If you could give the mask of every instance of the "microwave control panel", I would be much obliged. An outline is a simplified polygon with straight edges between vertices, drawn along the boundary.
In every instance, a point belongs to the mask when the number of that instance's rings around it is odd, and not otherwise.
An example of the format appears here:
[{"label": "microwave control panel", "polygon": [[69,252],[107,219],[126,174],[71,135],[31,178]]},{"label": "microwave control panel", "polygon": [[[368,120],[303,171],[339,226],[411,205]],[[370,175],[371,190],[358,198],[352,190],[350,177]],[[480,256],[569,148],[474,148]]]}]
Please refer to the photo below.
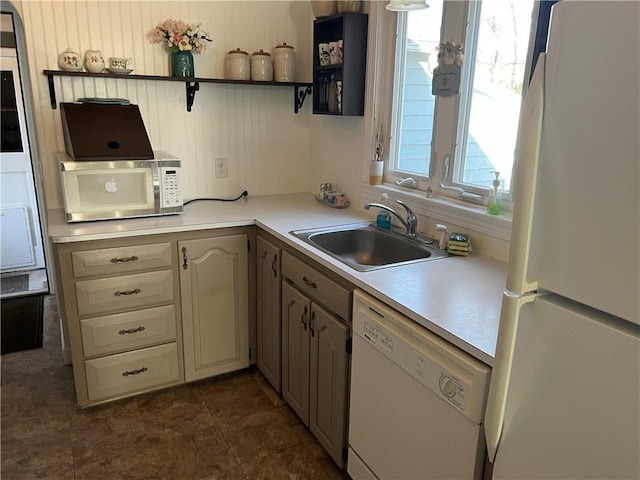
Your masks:
[{"label": "microwave control panel", "polygon": [[173,167],[161,167],[160,170],[161,180],[162,196],[161,194],[163,208],[175,207],[183,205],[183,201],[181,183],[180,169]]}]

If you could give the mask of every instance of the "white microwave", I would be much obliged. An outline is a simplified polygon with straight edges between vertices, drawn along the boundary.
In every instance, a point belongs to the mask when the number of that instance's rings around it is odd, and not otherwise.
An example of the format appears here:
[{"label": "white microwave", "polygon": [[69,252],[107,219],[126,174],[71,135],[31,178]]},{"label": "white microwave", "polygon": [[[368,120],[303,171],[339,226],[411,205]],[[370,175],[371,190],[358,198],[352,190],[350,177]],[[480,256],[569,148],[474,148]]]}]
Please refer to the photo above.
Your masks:
[{"label": "white microwave", "polygon": [[181,161],[165,152],[154,151],[154,159],[144,160],[81,161],[74,161],[65,153],[61,153],[60,167],[65,210],[67,222],[74,222],[177,214],[183,212],[183,202],[181,178]]}]

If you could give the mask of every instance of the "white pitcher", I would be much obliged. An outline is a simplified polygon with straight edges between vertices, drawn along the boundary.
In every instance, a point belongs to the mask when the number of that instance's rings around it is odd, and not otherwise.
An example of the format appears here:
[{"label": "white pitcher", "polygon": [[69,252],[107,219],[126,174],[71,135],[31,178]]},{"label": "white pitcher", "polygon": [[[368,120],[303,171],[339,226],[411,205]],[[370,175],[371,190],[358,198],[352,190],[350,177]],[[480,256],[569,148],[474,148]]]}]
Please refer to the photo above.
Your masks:
[{"label": "white pitcher", "polygon": [[100,50],[87,50],[84,55],[84,65],[86,70],[92,73],[100,73],[104,71],[105,67],[105,62],[102,54]]}]

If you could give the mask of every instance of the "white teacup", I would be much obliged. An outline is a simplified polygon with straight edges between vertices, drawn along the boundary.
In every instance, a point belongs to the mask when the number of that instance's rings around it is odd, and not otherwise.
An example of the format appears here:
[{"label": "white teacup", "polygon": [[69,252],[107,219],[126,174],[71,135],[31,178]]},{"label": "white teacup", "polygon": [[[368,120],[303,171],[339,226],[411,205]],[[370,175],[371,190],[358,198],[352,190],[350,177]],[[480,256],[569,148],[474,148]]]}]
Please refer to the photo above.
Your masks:
[{"label": "white teacup", "polygon": [[337,41],[333,42],[330,42],[329,44],[330,64],[339,64],[342,62],[341,57],[339,53],[339,45]]},{"label": "white teacup", "polygon": [[330,64],[330,62],[329,43],[319,43],[318,47],[319,49],[319,62],[320,66],[325,66]]},{"label": "white teacup", "polygon": [[124,70],[128,68],[132,63],[132,58],[116,57],[109,57],[109,62],[111,70],[112,69],[119,69]]}]

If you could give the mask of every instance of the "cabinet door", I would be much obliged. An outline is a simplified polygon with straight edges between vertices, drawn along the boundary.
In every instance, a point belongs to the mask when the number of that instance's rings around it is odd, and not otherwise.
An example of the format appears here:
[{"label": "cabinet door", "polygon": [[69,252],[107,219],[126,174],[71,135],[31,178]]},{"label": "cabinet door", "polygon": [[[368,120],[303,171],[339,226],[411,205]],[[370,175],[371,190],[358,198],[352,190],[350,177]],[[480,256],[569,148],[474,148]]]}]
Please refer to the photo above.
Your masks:
[{"label": "cabinet door", "polygon": [[247,236],[243,234],[184,241],[178,242],[180,264],[180,278],[182,309],[185,375],[187,382],[247,367],[249,363],[248,307],[248,267]]},{"label": "cabinet door", "polygon": [[259,369],[271,384],[276,391],[281,392],[281,329],[280,306],[280,249],[258,235],[257,240],[257,357],[257,365]]},{"label": "cabinet door", "polygon": [[287,283],[283,281],[282,289],[282,394],[285,399],[307,426],[309,423],[309,337],[310,303],[309,299]]},{"label": "cabinet door", "polygon": [[316,304],[312,304],[310,323],[311,346],[310,375],[310,409],[309,428],[321,444],[340,467],[344,465],[343,451],[346,446],[347,384],[348,362],[347,343],[349,336],[349,330],[348,326],[336,319],[326,310]]}]

